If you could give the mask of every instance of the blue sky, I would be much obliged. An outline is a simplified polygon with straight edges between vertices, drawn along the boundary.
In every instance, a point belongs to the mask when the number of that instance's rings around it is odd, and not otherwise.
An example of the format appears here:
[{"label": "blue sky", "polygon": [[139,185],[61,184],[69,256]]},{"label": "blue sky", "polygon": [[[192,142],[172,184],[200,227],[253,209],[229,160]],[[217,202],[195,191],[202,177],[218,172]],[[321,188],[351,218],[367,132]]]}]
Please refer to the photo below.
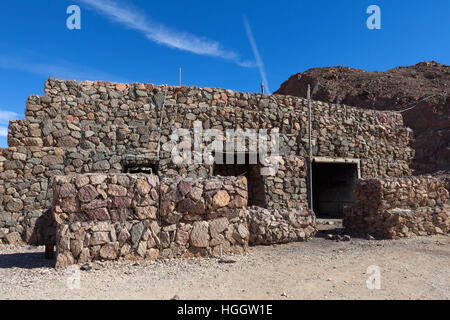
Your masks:
[{"label": "blue sky", "polygon": [[[266,86],[273,92],[292,74],[316,67],[341,65],[368,70],[383,70],[430,60],[450,65],[450,0],[351,0],[307,1],[303,0],[283,1],[215,1],[73,0],[69,1],[61,0],[3,0],[0,11],[0,146],[5,147],[8,119],[23,117],[28,94],[43,94],[44,81],[50,76],[68,79],[108,80],[122,82],[144,82],[178,85],[178,69],[182,66],[182,82],[186,85],[220,87],[248,92],[259,92],[261,79],[265,78]],[[74,4],[81,8],[81,30],[70,30],[66,28],[67,7]],[[374,4],[381,8],[381,30],[370,30],[366,27],[367,7]]]}]

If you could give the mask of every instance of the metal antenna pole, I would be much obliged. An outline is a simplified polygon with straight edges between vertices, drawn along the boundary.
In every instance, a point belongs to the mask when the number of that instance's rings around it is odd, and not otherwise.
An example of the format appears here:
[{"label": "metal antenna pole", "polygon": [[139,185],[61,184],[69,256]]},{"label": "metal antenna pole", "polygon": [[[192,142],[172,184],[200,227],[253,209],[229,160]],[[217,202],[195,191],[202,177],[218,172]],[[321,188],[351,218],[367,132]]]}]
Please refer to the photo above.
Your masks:
[{"label": "metal antenna pole", "polygon": [[307,89],[308,111],[308,140],[309,162],[309,194],[310,202],[309,200],[310,209],[313,210],[313,199],[312,178],[312,165],[313,161],[312,156],[312,134],[311,113],[311,88],[309,84],[308,85]]},{"label": "metal antenna pole", "polygon": [[160,156],[161,140],[162,131],[163,117],[164,110],[166,101],[167,93],[167,85],[165,85],[164,99],[163,102],[161,110],[160,120],[159,127],[158,140],[157,153],[157,157],[158,161],[160,160]]},{"label": "metal antenna pole", "polygon": [[261,81],[261,93],[264,94],[264,83],[265,82]]}]

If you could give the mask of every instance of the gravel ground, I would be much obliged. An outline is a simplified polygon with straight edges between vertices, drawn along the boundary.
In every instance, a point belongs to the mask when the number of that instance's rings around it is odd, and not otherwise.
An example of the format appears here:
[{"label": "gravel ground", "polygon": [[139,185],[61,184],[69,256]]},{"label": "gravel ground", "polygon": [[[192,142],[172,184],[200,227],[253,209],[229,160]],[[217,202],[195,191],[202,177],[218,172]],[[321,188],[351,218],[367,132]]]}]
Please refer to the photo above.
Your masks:
[{"label": "gravel ground", "polygon": [[[307,242],[263,247],[251,247],[247,255],[233,257],[236,263],[219,263],[218,259],[199,259],[133,262],[128,261],[114,262],[101,262],[90,264],[91,270],[80,270],[80,287],[70,289],[66,282],[71,276],[66,269],[54,269],[51,262],[43,259],[43,247],[0,245],[0,300],[7,299],[170,299],[176,295],[181,299],[450,299],[450,236],[438,236],[422,237],[399,240],[369,240],[356,238],[343,242],[328,240],[320,236]],[[366,268],[371,265],[378,265],[381,271],[381,290],[369,290],[366,285]]]}]

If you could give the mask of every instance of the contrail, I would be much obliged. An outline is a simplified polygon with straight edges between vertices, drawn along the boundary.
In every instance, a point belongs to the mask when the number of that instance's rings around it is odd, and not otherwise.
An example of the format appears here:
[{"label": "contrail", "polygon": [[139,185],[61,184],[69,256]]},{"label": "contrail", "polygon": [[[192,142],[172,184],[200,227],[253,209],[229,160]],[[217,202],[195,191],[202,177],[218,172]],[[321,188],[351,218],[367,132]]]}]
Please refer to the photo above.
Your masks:
[{"label": "contrail", "polygon": [[269,83],[268,83],[264,67],[264,64],[259,53],[256,43],[253,36],[252,31],[248,22],[246,16],[243,16],[243,19],[247,34],[249,41],[253,51],[260,74],[266,89],[267,93],[271,94],[270,93]]},{"label": "contrail", "polygon": [[121,3],[111,0],[78,0],[78,2],[84,3],[96,11],[108,17],[113,21],[126,27],[143,33],[147,39],[166,46],[172,48],[190,52],[194,54],[217,57],[231,61],[242,67],[252,67],[256,65],[252,62],[242,61],[237,53],[222,48],[222,46],[219,42],[201,37],[188,33],[172,29],[162,24],[152,20],[147,17],[138,10],[129,6],[127,7]]}]

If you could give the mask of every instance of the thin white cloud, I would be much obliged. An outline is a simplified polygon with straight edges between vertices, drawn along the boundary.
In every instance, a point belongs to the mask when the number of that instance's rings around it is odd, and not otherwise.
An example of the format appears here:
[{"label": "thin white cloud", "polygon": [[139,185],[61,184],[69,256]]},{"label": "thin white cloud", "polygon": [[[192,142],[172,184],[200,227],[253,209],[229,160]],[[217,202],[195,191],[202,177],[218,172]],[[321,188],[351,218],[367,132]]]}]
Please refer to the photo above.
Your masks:
[{"label": "thin white cloud", "polygon": [[8,128],[3,126],[0,126],[0,137],[7,137],[8,135]]},{"label": "thin white cloud", "polygon": [[244,16],[243,15],[243,19],[247,35],[255,57],[257,65],[259,69],[260,75],[265,86],[265,91],[270,94],[270,90],[265,71],[264,64],[262,60],[255,42],[252,31],[246,17]]},{"label": "thin white cloud", "polygon": [[136,9],[129,6],[127,7],[122,3],[110,0],[77,0],[87,5],[96,11],[106,16],[113,21],[122,25],[128,28],[142,32],[146,38],[157,43],[168,47],[190,52],[195,54],[222,58],[233,62],[243,67],[251,67],[255,66],[255,62],[243,61],[235,52],[224,49],[219,42],[185,32],[181,32],[170,28],[160,23],[151,20]]},{"label": "thin white cloud", "polygon": [[22,117],[22,116],[15,112],[4,110],[0,110],[0,136],[6,137],[8,134],[8,125],[10,120],[13,119],[17,119]]},{"label": "thin white cloud", "polygon": [[122,82],[121,78],[107,73],[86,67],[73,65],[66,62],[58,62],[50,64],[46,63],[25,61],[15,57],[0,55],[0,68],[7,69],[17,70],[42,76],[47,77],[51,76],[57,78],[79,80],[106,80]]},{"label": "thin white cloud", "polygon": [[0,124],[8,124],[10,119],[20,118],[20,115],[14,112],[10,111],[0,110]]}]

